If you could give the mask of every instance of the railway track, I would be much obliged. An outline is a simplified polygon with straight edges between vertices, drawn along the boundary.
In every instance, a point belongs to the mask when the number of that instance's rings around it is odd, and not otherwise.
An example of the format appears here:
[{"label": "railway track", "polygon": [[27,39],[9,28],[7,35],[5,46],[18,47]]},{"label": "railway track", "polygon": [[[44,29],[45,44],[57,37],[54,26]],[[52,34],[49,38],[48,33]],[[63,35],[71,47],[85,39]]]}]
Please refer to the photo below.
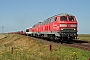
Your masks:
[{"label": "railway track", "polygon": [[71,44],[63,43],[64,44],[62,45],[69,46],[81,49],[90,51],[90,43],[73,43]]},{"label": "railway track", "polygon": [[46,39],[37,38],[31,37],[33,39],[46,44],[57,45],[61,46],[59,45],[61,45],[73,47],[78,48],[84,50],[90,51],[90,42],[86,41],[78,40],[73,40],[68,43],[67,41],[63,41],[63,43],[56,41],[50,41]]}]

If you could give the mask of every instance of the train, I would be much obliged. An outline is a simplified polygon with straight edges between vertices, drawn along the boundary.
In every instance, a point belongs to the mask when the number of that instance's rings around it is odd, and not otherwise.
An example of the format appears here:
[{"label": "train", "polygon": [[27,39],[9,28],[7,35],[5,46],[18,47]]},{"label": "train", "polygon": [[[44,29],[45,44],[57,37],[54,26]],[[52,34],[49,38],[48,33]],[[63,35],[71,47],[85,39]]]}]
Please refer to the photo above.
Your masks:
[{"label": "train", "polygon": [[54,40],[65,41],[63,40],[69,41],[75,39],[77,39],[78,33],[77,35],[78,29],[78,23],[75,16],[71,14],[63,13],[59,14],[58,14],[44,20],[45,21],[39,22],[35,24],[31,27],[26,29],[26,31],[24,32],[20,31],[22,32],[19,32],[19,34],[22,34],[31,36],[39,38],[47,38],[49,40]]},{"label": "train", "polygon": [[78,33],[77,35],[78,29],[78,23],[75,16],[70,14],[64,13],[60,13],[62,14],[58,14],[53,16],[49,18],[48,18],[42,22],[39,22],[31,27],[32,28],[27,29],[29,30],[25,32],[30,32],[30,35],[36,37],[42,38],[46,38],[52,40],[58,40],[62,41],[65,40],[69,41],[73,39],[77,39]]}]

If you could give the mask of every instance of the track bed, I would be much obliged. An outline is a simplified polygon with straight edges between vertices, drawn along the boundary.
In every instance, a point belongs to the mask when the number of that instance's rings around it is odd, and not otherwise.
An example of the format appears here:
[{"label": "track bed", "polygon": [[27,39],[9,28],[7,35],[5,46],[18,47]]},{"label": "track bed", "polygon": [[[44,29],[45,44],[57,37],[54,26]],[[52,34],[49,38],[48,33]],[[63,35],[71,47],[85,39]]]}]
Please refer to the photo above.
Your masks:
[{"label": "track bed", "polygon": [[56,45],[60,45],[58,46],[63,45],[73,47],[85,50],[90,51],[90,41],[86,41],[78,40],[72,40],[68,43],[67,41],[63,41],[63,43],[62,43],[59,41],[60,42],[56,41],[52,41],[45,39],[38,38],[30,37],[33,39],[41,42],[47,44]]}]

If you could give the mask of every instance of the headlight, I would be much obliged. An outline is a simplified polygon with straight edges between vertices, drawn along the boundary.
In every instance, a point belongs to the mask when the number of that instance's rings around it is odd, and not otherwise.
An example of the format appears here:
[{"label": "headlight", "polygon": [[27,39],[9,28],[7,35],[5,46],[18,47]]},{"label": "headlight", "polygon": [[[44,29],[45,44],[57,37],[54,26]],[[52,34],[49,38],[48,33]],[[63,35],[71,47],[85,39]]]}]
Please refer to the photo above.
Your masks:
[{"label": "headlight", "polygon": [[77,27],[77,25],[76,24],[72,24],[69,26],[73,27]]},{"label": "headlight", "polygon": [[63,30],[63,28],[60,29]]},{"label": "headlight", "polygon": [[60,27],[67,27],[67,24],[60,24]]},{"label": "headlight", "polygon": [[74,30],[76,30],[75,27]]}]

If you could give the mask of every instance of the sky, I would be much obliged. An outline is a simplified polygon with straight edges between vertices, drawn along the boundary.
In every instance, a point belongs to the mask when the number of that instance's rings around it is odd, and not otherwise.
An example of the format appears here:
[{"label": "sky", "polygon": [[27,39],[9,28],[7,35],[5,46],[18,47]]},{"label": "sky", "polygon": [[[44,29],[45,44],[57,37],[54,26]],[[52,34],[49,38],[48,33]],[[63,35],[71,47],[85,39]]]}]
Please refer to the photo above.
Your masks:
[{"label": "sky", "polygon": [[25,31],[26,28],[31,27],[35,24],[41,21],[41,22],[50,17],[61,13],[68,13],[76,16],[76,18],[78,22],[78,34],[90,34],[90,0],[0,0],[0,32],[2,32],[2,30],[1,26],[2,26],[6,27],[4,28],[4,32],[5,32],[21,31],[21,30]]}]

